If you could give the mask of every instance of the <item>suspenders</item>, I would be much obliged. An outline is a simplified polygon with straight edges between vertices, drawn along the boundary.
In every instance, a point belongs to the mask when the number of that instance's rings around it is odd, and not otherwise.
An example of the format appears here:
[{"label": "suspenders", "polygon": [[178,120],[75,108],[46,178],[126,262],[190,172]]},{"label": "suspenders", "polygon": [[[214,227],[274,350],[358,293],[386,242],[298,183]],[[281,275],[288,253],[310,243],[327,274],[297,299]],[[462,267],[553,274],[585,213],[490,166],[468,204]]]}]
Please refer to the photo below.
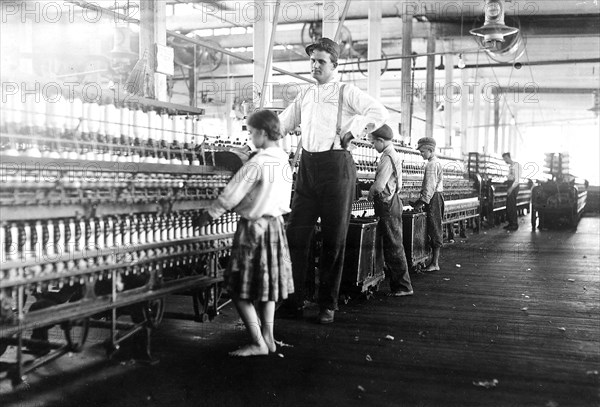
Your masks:
[{"label": "suspenders", "polygon": [[[336,133],[332,144],[329,151],[333,150],[335,143],[335,136],[339,137],[341,144],[341,137],[342,139],[341,130],[342,113],[343,95],[343,91],[346,84],[340,84],[339,96],[338,101],[338,107],[336,129]],[[294,156],[292,164],[292,168],[295,168],[302,148],[302,139],[300,139]]]},{"label": "suspenders", "polygon": [[[341,143],[342,138],[341,129],[342,112],[343,96],[343,92],[345,85],[346,84],[341,84],[339,92],[338,107],[337,119],[336,128],[336,136],[338,136],[340,140],[340,145]],[[333,150],[333,148],[335,144],[335,136],[332,144],[330,150]]]},{"label": "suspenders", "polygon": [[393,170],[393,172],[396,177],[397,181],[396,190],[394,193],[394,194],[399,192],[400,177],[402,176],[402,172],[397,168],[396,163],[392,158],[391,155],[387,155],[386,153],[386,156],[390,159]]}]

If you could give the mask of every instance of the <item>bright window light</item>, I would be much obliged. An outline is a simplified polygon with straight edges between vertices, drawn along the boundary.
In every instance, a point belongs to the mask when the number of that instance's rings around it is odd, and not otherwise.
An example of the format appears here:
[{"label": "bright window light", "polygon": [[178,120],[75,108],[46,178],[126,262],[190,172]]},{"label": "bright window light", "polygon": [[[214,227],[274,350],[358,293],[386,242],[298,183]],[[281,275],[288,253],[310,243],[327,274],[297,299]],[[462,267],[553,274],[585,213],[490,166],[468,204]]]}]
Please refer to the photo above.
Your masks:
[{"label": "bright window light", "polygon": [[223,36],[230,35],[231,31],[230,28],[220,28],[214,30],[214,35],[217,36]]},{"label": "bright window light", "polygon": [[213,36],[213,29],[204,29],[200,30],[197,30],[193,31],[194,34],[201,37],[206,37]]}]

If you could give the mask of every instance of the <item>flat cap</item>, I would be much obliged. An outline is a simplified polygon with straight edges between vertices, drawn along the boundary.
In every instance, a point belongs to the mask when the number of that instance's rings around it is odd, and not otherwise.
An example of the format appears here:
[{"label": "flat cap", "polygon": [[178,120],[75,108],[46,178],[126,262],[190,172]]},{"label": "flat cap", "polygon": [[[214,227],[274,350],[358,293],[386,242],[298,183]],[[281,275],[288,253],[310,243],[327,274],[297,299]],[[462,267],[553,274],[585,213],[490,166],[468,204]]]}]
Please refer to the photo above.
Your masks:
[{"label": "flat cap", "polygon": [[386,140],[392,140],[394,135],[392,129],[386,124],[384,124],[379,128],[370,133],[372,137],[380,138]]},{"label": "flat cap", "polygon": [[434,138],[430,137],[424,137],[418,140],[417,150],[418,149],[420,149],[422,147],[429,147],[435,150],[436,144],[436,142]]}]

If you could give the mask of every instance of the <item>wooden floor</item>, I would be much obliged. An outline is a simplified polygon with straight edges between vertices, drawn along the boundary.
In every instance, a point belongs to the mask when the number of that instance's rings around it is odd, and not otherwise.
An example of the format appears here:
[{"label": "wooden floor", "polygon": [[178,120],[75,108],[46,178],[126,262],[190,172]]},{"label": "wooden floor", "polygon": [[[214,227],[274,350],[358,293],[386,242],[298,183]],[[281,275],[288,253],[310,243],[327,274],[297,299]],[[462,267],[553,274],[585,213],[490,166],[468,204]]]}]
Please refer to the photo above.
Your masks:
[{"label": "wooden floor", "polygon": [[[319,326],[309,319],[304,321],[276,320],[276,336],[291,347],[279,348],[278,355],[251,359],[233,359],[225,353],[245,341],[243,328],[230,307],[214,321],[206,324],[167,318],[154,334],[154,351],[161,363],[150,366],[127,360],[127,349],[122,350],[120,359],[107,361],[99,345],[88,347],[84,352],[63,358],[29,375],[28,385],[9,391],[6,379],[0,383],[0,406],[17,406],[366,406],[600,406],[600,255],[600,218],[596,216],[583,217],[576,232],[553,230],[531,232],[528,218],[521,218],[521,228],[514,234],[495,227],[444,247],[441,273],[413,275],[414,297],[387,298],[382,291],[369,301],[357,300],[341,307],[332,326]],[[169,310],[191,312],[191,299],[184,297],[169,298]],[[487,388],[476,385],[480,381],[496,386]],[[105,332],[96,332],[94,339],[101,340]]]}]

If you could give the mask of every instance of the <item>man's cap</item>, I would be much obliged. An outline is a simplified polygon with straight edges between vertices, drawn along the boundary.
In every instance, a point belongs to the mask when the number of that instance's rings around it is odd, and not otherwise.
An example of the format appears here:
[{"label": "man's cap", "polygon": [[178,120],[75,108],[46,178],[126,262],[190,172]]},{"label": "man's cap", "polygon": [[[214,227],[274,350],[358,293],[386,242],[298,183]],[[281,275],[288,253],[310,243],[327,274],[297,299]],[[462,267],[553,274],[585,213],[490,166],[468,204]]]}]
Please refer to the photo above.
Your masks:
[{"label": "man's cap", "polygon": [[392,130],[387,124],[383,124],[381,127],[374,131],[370,133],[371,136],[376,138],[380,138],[386,140],[392,140],[394,135]]},{"label": "man's cap", "polygon": [[332,62],[337,62],[339,54],[339,45],[331,39],[327,38],[322,38],[317,41],[309,45],[305,49],[306,53],[310,56],[315,48],[320,49],[327,52],[331,54],[331,58]]},{"label": "man's cap", "polygon": [[419,138],[417,149],[419,149],[422,147],[428,147],[432,149],[433,150],[435,150],[436,144],[436,142],[434,138],[430,137],[424,137],[420,139]]}]

